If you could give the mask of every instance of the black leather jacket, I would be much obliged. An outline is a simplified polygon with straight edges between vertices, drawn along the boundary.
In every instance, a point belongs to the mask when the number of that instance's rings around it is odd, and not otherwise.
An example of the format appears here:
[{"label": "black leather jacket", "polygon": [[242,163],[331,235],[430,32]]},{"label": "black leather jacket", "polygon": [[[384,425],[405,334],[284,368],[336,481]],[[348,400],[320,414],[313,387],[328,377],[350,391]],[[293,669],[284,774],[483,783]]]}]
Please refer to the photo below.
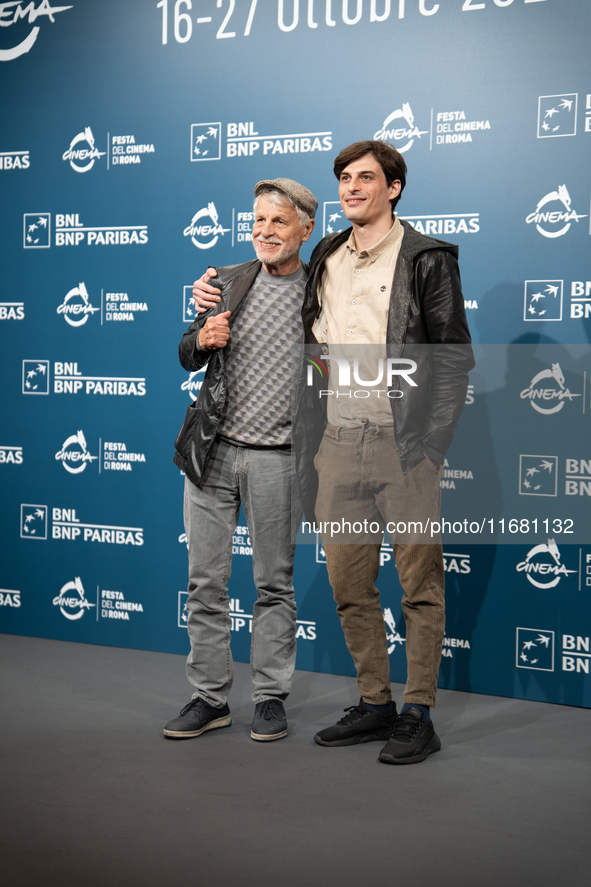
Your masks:
[{"label": "black leather jacket", "polygon": [[[409,223],[401,221],[405,230],[393,279],[387,323],[388,357],[411,357],[417,361],[418,369],[413,377],[418,387],[405,390],[404,397],[391,400],[397,449],[403,471],[408,463],[421,459],[425,454],[438,463],[443,463],[465,401],[469,371],[474,365],[470,334],[466,318],[457,257],[459,249],[454,245],[420,234]],[[302,469],[298,474],[305,479],[302,491],[303,504],[307,515],[312,514],[316,495],[316,480],[313,470],[306,471],[318,449],[326,421],[326,399],[319,399],[317,392],[301,384],[299,394],[298,417],[293,430],[294,447]],[[311,329],[321,310],[318,294],[326,260],[350,235],[350,229],[324,238],[316,247],[310,260],[310,270],[302,314],[306,344],[319,347]]]},{"label": "black leather jacket", "polygon": [[214,285],[221,289],[221,300],[215,307],[200,315],[185,332],[179,346],[179,357],[181,365],[188,371],[196,371],[208,364],[198,399],[188,407],[185,420],[175,442],[174,462],[195,485],[199,485],[213,446],[220,422],[223,417],[227,400],[227,381],[225,367],[226,354],[225,349],[213,350],[203,350],[199,348],[198,339],[199,333],[208,317],[230,310],[234,311],[251,287],[261,268],[261,263],[257,260],[217,269],[217,276],[213,281]]}]

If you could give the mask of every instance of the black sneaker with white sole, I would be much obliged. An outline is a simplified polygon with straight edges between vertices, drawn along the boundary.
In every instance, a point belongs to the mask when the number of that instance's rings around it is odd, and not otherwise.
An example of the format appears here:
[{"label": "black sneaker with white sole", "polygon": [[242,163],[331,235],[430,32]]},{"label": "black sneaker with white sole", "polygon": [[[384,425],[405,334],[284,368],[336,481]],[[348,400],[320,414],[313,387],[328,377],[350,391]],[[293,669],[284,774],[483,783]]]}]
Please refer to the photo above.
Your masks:
[{"label": "black sneaker with white sole", "polygon": [[379,755],[379,761],[389,764],[410,764],[423,761],[430,755],[441,749],[441,742],[434,729],[432,722],[424,720],[423,714],[419,708],[413,706],[398,717],[391,737]]},{"label": "black sneaker with white sole", "polygon": [[255,704],[255,713],[251,727],[251,739],[258,741],[271,741],[283,738],[287,735],[287,720],[282,702],[278,699],[268,699]]},{"label": "black sneaker with white sole", "polygon": [[208,704],[202,697],[197,697],[182,709],[179,716],[165,725],[163,732],[165,736],[171,738],[190,738],[198,736],[207,731],[231,725],[230,710],[227,703],[221,708],[217,708]]},{"label": "black sneaker with white sole", "polygon": [[394,703],[392,710],[386,714],[368,708],[361,698],[359,704],[345,709],[346,715],[333,726],[326,728],[315,735],[314,740],[318,745],[333,747],[344,746],[388,739],[391,734],[397,718],[396,707]]}]

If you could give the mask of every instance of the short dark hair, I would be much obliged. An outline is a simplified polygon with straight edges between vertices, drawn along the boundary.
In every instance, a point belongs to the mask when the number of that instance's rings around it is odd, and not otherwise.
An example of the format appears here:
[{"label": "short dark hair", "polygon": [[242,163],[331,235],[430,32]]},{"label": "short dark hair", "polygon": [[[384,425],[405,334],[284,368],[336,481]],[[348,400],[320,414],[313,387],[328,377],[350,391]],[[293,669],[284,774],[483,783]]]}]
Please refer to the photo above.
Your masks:
[{"label": "short dark hair", "polygon": [[399,195],[391,200],[392,212],[393,212],[405,186],[407,168],[404,159],[399,151],[394,146],[382,141],[369,140],[354,143],[339,152],[334,162],[334,174],[340,181],[340,175],[349,164],[369,154],[375,158],[382,168],[389,187],[394,181],[399,180],[401,184],[401,190]]}]

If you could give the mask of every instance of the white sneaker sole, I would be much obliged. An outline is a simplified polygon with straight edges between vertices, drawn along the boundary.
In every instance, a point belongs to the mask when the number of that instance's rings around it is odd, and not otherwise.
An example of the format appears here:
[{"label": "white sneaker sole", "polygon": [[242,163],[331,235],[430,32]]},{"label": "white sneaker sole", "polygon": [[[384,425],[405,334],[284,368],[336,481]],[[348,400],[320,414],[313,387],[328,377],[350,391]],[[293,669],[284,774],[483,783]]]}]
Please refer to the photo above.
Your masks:
[{"label": "white sneaker sole", "polygon": [[286,737],[288,733],[287,729],[283,731],[278,733],[267,735],[269,734],[257,734],[251,731],[250,735],[253,740],[258,741],[271,741],[280,739]]},{"label": "white sneaker sole", "polygon": [[165,728],[163,730],[163,735],[175,738],[193,738],[201,735],[206,731],[232,725],[231,724],[231,715],[230,715],[213,720],[209,722],[202,728],[196,731],[172,731]]}]

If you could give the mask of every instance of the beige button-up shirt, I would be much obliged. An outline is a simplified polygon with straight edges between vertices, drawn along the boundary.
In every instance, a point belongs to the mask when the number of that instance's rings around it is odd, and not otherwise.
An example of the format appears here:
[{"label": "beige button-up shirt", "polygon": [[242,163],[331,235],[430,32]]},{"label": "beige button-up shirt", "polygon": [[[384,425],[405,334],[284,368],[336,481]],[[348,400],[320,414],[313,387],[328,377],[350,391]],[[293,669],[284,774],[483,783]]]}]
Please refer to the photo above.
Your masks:
[{"label": "beige button-up shirt", "polygon": [[376,380],[379,357],[385,362],[386,353],[383,347],[386,341],[387,322],[393,276],[404,232],[402,225],[396,218],[389,232],[376,244],[368,250],[357,251],[353,231],[346,243],[342,244],[327,260],[321,283],[319,295],[321,313],[314,325],[313,331],[317,341],[330,344],[329,353],[344,356],[352,366],[350,391],[339,384],[336,363],[330,360],[330,376],[328,388],[336,393],[327,397],[328,421],[335,425],[359,426],[362,418],[379,425],[391,425],[393,420],[387,392],[386,377],[376,386],[363,386],[355,381],[353,371],[355,359],[357,363],[358,378],[365,380]]}]

